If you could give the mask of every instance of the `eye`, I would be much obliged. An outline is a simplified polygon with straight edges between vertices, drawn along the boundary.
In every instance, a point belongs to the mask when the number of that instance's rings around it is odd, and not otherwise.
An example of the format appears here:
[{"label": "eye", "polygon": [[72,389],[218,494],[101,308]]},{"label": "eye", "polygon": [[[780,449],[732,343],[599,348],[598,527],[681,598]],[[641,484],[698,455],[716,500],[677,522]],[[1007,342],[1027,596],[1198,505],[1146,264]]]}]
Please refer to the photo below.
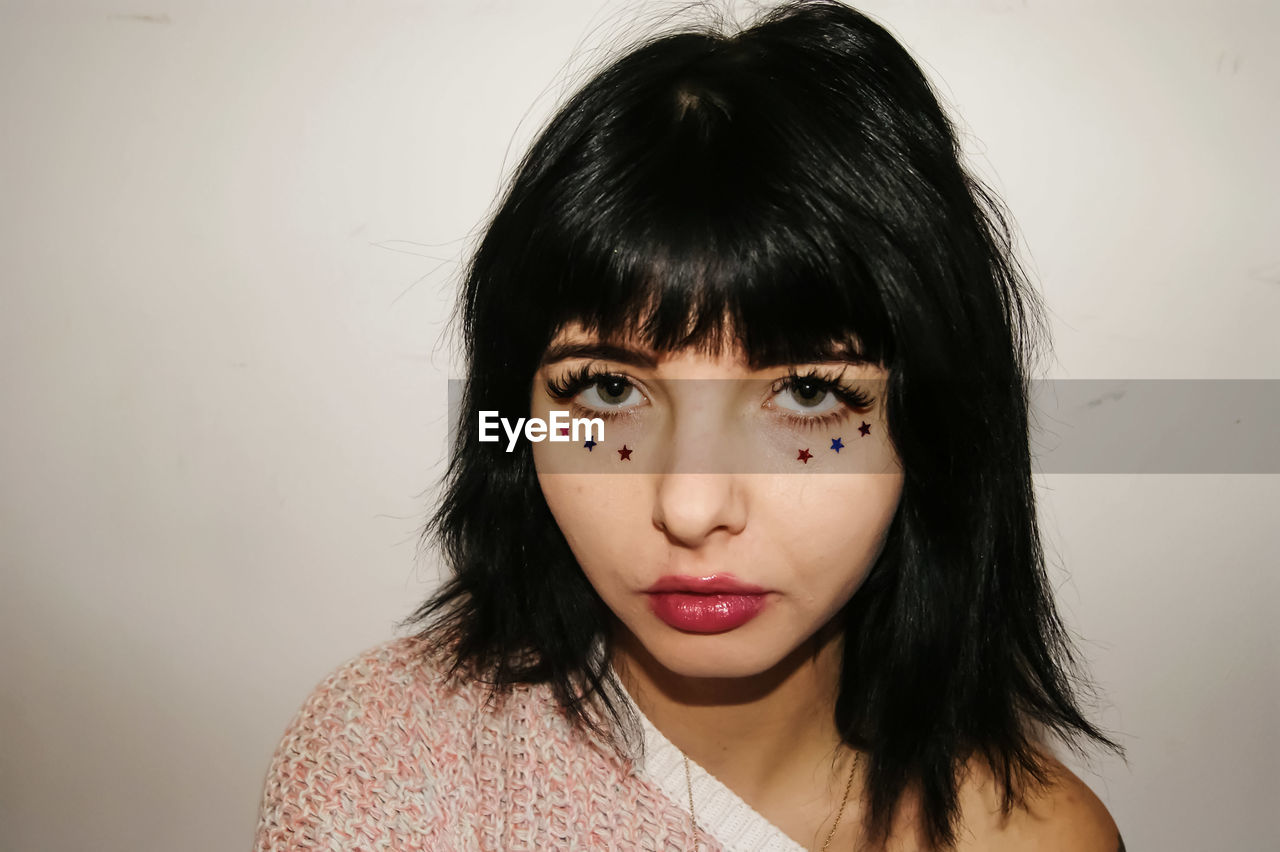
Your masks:
[{"label": "eye", "polygon": [[821,416],[841,406],[841,401],[827,382],[808,377],[788,377],[776,392],[781,408],[810,416]]},{"label": "eye", "polygon": [[840,376],[825,376],[812,371],[803,375],[792,374],[776,382],[772,387],[774,403],[783,414],[784,418],[798,425],[815,428],[837,423],[853,412],[869,409],[875,400],[865,391],[842,383]]},{"label": "eye", "polygon": [[[637,404],[642,397],[638,390],[625,377],[610,375],[599,378],[580,393],[582,404],[603,408],[622,408]],[[630,401],[631,405],[626,404]]]},{"label": "eye", "polygon": [[546,386],[548,394],[562,403],[571,403],[575,411],[595,416],[617,416],[620,412],[643,404],[645,398],[636,386],[625,376],[587,365],[570,372],[561,379],[547,379]]}]

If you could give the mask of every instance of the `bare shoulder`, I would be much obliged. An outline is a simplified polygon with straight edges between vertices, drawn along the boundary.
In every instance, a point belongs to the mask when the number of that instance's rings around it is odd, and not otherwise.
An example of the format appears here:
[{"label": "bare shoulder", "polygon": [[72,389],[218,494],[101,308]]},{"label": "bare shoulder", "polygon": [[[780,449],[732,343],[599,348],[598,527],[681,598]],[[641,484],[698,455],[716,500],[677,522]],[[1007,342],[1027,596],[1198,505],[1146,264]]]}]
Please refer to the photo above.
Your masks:
[{"label": "bare shoulder", "polygon": [[1045,754],[1052,774],[1051,784],[1027,795],[1025,806],[1005,815],[1000,812],[999,791],[989,771],[975,765],[960,789],[963,826],[958,837],[957,852],[1003,852],[1017,850],[1024,852],[1123,852],[1124,845],[1115,822],[1106,807],[1089,786],[1055,757]]}]

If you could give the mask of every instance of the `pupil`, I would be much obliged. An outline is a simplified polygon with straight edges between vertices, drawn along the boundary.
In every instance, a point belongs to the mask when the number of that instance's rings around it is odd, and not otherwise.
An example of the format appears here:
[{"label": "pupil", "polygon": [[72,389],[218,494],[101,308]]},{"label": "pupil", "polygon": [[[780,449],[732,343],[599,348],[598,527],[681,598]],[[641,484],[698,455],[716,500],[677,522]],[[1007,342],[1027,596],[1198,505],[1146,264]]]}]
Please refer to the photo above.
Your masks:
[{"label": "pupil", "polygon": [[625,381],[618,379],[609,379],[601,382],[599,386],[602,390],[601,396],[607,401],[613,402],[621,400],[629,385]]},{"label": "pupil", "polygon": [[814,383],[806,381],[802,382],[798,385],[799,395],[804,402],[813,402],[820,401],[826,393]]}]

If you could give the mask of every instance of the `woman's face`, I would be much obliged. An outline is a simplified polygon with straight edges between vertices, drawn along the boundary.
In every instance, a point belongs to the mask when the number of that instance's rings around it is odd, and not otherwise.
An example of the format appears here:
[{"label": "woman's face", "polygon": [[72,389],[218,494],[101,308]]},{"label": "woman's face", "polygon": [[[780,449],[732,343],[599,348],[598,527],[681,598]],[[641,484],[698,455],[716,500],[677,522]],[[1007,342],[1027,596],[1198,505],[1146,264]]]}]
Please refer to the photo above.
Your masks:
[{"label": "woman's face", "polygon": [[711,357],[690,352],[660,358],[625,342],[610,350],[590,349],[601,342],[575,325],[562,330],[550,346],[533,382],[531,416],[550,422],[552,411],[604,420],[604,439],[535,442],[532,451],[544,497],[585,575],[625,629],[664,667],[689,677],[746,677],[766,671],[798,648],[834,617],[863,581],[881,549],[901,493],[902,473],[883,418],[884,368],[850,361],[783,365],[753,372],[739,352]]}]

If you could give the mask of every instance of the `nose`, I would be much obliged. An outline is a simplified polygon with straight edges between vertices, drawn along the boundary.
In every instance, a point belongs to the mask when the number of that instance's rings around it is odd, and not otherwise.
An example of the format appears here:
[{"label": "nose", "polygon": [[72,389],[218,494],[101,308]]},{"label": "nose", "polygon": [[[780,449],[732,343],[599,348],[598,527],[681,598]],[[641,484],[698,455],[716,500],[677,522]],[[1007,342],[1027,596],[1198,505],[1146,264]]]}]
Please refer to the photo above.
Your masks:
[{"label": "nose", "polygon": [[718,530],[734,536],[746,526],[747,502],[740,477],[725,473],[667,473],[660,476],[653,512],[653,523],[674,541],[686,547],[694,548],[704,545]]},{"label": "nose", "polygon": [[736,389],[736,383],[691,380],[679,385],[680,398],[673,407],[664,446],[654,456],[659,469],[653,509],[653,524],[675,543],[690,548],[702,547],[717,531],[735,535],[743,530],[747,521],[749,497],[743,475],[736,472],[735,456],[741,452],[739,431],[727,420],[721,396]]}]

